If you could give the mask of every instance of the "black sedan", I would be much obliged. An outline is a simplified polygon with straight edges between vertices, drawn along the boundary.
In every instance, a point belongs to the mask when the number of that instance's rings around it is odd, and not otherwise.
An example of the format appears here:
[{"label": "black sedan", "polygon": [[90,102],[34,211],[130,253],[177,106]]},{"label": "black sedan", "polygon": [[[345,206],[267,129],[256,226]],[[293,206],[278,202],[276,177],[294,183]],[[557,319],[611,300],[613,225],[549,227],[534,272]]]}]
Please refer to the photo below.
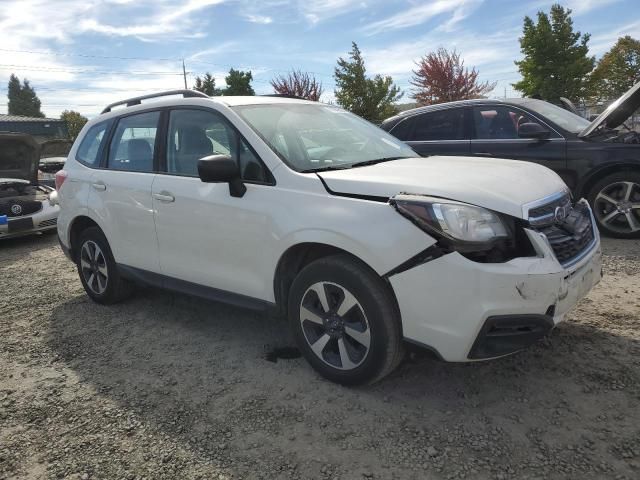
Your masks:
[{"label": "black sedan", "polygon": [[570,188],[576,198],[586,197],[592,206],[600,231],[619,238],[640,238],[640,133],[630,130],[622,124],[640,107],[640,82],[609,107],[592,122],[566,110],[544,101],[526,98],[504,100],[484,99],[454,102],[412,109],[384,121],[381,127],[408,144],[422,156],[440,155],[485,156],[531,161],[555,170]]}]

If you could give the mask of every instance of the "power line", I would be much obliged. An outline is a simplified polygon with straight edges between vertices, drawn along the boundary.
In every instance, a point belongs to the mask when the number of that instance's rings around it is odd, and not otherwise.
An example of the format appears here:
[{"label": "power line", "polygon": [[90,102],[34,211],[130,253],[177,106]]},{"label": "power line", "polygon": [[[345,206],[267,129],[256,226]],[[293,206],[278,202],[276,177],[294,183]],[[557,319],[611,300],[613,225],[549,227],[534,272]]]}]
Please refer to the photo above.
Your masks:
[{"label": "power line", "polygon": [[47,51],[18,50],[17,50],[0,48],[0,51],[6,52],[21,53],[34,54],[58,56],[80,57],[85,58],[115,59],[122,60],[132,60],[155,61],[179,61],[179,59],[173,58],[163,58],[141,57],[131,57],[109,56],[94,55],[74,53]]}]

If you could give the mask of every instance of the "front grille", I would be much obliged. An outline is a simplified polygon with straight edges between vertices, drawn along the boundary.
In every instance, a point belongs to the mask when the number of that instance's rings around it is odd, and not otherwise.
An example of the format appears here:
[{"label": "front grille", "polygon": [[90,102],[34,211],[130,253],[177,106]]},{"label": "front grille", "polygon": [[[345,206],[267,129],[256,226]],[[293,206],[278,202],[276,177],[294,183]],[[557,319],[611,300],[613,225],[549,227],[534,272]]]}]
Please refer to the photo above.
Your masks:
[{"label": "front grille", "polygon": [[593,245],[595,238],[594,227],[592,223],[592,217],[588,206],[584,203],[576,204],[564,220],[540,226],[534,228],[545,235],[558,261],[565,267],[570,265],[579,259],[581,255],[590,249]]},{"label": "front grille", "polygon": [[42,209],[42,202],[34,200],[11,199],[0,202],[0,215],[5,215],[9,217],[19,217],[35,213]]},{"label": "front grille", "polygon": [[53,219],[46,220],[39,223],[38,226],[40,228],[51,226],[55,226],[57,223],[57,218],[53,218]]},{"label": "front grille", "polygon": [[570,207],[571,199],[569,193],[566,193],[558,198],[542,205],[529,209],[528,215],[529,217],[529,221],[533,224],[549,223],[553,221],[557,207],[565,208]]}]

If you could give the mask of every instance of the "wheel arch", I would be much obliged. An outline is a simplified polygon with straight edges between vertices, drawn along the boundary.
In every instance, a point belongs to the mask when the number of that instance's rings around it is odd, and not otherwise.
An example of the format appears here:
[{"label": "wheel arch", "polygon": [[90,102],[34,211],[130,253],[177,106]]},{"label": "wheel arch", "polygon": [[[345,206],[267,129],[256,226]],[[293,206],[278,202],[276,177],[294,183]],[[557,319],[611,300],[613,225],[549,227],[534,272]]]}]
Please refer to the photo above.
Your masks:
[{"label": "wheel arch", "polygon": [[88,228],[93,227],[97,227],[104,233],[102,229],[95,220],[86,215],[79,215],[72,220],[69,229],[70,252],[73,259],[76,260],[77,251],[79,238],[82,232]]},{"label": "wheel arch", "polygon": [[301,242],[291,246],[283,252],[279,259],[274,273],[273,284],[274,297],[279,313],[286,315],[287,305],[290,288],[297,274],[306,266],[312,262],[321,258],[334,255],[345,255],[357,262],[362,264],[372,271],[372,273],[380,277],[388,287],[397,309],[397,300],[391,284],[374,269],[368,262],[351,252],[340,247],[328,243],[314,242]]},{"label": "wheel arch", "polygon": [[604,177],[612,174],[624,171],[630,171],[640,173],[640,163],[629,161],[624,161],[606,165],[596,169],[593,169],[579,185],[576,191],[578,197],[587,197],[596,183]]}]

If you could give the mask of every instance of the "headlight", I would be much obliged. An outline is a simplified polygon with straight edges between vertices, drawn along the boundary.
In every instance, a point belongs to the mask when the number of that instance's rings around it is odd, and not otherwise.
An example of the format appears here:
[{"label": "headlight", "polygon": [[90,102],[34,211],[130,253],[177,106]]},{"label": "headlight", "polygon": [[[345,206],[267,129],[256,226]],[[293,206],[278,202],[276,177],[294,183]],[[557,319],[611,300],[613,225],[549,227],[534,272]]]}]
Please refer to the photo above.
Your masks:
[{"label": "headlight", "polygon": [[57,191],[54,190],[48,194],[48,200],[50,205],[53,206],[58,204],[58,195]]},{"label": "headlight", "polygon": [[452,201],[417,195],[400,194],[392,198],[390,202],[399,212],[425,231],[438,237],[450,240],[456,243],[467,243],[471,247],[477,247],[483,244],[491,245],[493,241],[503,239],[509,236],[506,228],[499,216],[493,212],[483,208],[459,202]]}]

